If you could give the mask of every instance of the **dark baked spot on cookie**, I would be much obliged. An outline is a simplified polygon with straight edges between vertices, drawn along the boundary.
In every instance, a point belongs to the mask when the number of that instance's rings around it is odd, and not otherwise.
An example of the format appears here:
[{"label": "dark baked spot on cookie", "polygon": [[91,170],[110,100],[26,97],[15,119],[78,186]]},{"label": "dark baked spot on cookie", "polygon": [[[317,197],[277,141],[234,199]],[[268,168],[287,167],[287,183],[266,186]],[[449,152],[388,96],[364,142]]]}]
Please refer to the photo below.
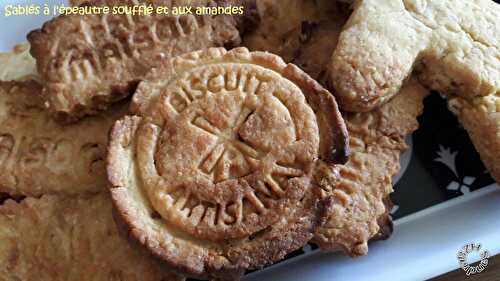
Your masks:
[{"label": "dark baked spot on cookie", "polygon": [[248,237],[249,240],[252,241],[268,232],[272,229],[272,226],[269,226],[265,228],[257,232],[256,232]]},{"label": "dark baked spot on cookie", "polygon": [[301,31],[300,35],[299,40],[302,44],[304,44],[308,43],[312,36],[314,31],[317,29],[318,25],[318,23],[309,21],[303,21],[301,24]]},{"label": "dark baked spot on cookie", "polygon": [[157,220],[161,219],[161,216],[157,211],[153,210],[150,215],[153,220]]}]

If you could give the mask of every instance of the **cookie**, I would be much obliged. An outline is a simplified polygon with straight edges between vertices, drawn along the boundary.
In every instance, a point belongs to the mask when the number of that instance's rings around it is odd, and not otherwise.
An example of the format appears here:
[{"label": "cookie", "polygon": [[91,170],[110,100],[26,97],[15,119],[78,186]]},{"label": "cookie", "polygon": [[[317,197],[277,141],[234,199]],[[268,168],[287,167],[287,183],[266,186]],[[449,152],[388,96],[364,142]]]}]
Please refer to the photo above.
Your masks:
[{"label": "cookie", "polygon": [[339,16],[338,19],[327,20],[314,23],[304,24],[302,28],[304,34],[309,34],[304,42],[300,47],[297,55],[293,58],[292,62],[297,65],[311,76],[319,81],[324,85],[328,85],[324,82],[327,78],[327,68],[324,62],[328,62],[335,47],[342,27],[348,17]]},{"label": "cookie", "polygon": [[[193,15],[171,16],[155,12],[150,15],[125,15],[115,14],[65,15],[57,17],[44,24],[42,28],[28,33],[28,39],[32,46],[31,53],[36,60],[38,70],[44,85],[44,95],[49,105],[49,109],[57,120],[64,122],[74,121],[85,115],[94,114],[106,108],[111,104],[126,97],[150,69],[166,58],[187,52],[209,47],[227,45],[235,45],[239,43],[239,34],[232,17],[223,15],[211,16],[197,16]],[[109,0],[98,3],[112,7],[136,4],[151,4],[146,1],[130,1]],[[158,6],[168,5],[172,2],[168,0],[156,0],[153,4],[154,10]],[[211,1],[198,1],[203,4]]]},{"label": "cookie", "polygon": [[260,22],[243,37],[243,45],[253,51],[267,51],[281,56],[286,61],[290,63],[295,56],[301,43],[302,33],[301,27],[304,22],[313,21],[318,15],[314,1],[302,0],[286,0],[282,1],[266,0],[256,0],[256,8]]},{"label": "cookie", "polygon": [[[260,21],[248,34],[244,34],[243,39],[243,45],[253,51],[267,51],[281,56],[285,61],[294,63],[301,62],[306,63],[303,53],[307,47],[305,45],[315,46],[320,45],[311,41],[311,37],[316,33],[314,41],[322,40],[326,41],[330,38],[335,41],[341,29],[347,18],[349,12],[346,6],[335,1],[319,0],[321,1],[293,0],[276,1],[270,0],[256,0],[256,8]],[[332,50],[323,49],[310,56],[307,55],[309,60],[320,61],[320,65],[324,66],[323,58],[330,59]],[[315,78],[309,71],[308,74]],[[327,44],[321,44],[322,47]],[[311,62],[311,66],[315,63]]]},{"label": "cookie", "polygon": [[168,61],[155,70],[139,85],[132,102],[132,110],[135,115],[122,118],[113,127],[108,148],[107,169],[113,199],[120,218],[130,233],[132,239],[138,241],[173,269],[193,277],[227,279],[236,278],[246,269],[254,269],[275,262],[311,239],[315,228],[320,225],[330,199],[318,200],[319,190],[312,177],[319,162],[332,164],[345,162],[348,149],[346,128],[332,95],[294,65],[286,64],[277,56],[268,53],[250,52],[245,48],[238,48],[228,51],[219,47],[187,54]]},{"label": "cookie", "polygon": [[41,94],[42,86],[34,80],[0,82],[0,192],[4,192],[14,196],[22,195],[37,196],[48,193],[59,193],[72,194],[84,192],[95,192],[101,190],[106,182],[104,159],[108,132],[115,120],[124,115],[127,109],[127,104],[117,105],[104,114],[84,119],[77,123],[66,126],[59,125],[47,114]]},{"label": "cookie", "polygon": [[386,102],[400,90],[404,82],[410,75],[414,69],[424,85],[443,93],[457,95],[469,100],[489,95],[498,95],[500,88],[500,5],[488,0],[471,1],[459,0],[445,1],[391,0],[385,1],[366,0],[354,2],[354,11],[340,36],[338,45],[331,60],[330,82],[336,90],[341,108],[346,111],[361,112],[368,111]]},{"label": "cookie", "polygon": [[131,246],[125,239],[119,236],[111,214],[112,206],[108,193],[102,193],[97,195],[87,196],[68,197],[47,195],[40,198],[28,198],[18,203],[12,200],[7,200],[0,208],[0,280],[49,280],[54,281],[77,280],[107,281],[111,280],[180,281],[184,278],[165,271],[155,260],[146,253],[139,251]]},{"label": "cookie", "polygon": [[15,46],[11,52],[0,53],[0,81],[22,80],[31,79],[37,79],[37,75],[35,61],[31,56],[29,52],[30,47],[28,43],[24,43]]},{"label": "cookie", "polygon": [[406,77],[414,70],[423,84],[448,96],[449,106],[456,114],[468,132],[484,163],[497,182],[500,178],[500,170],[497,159],[500,155],[500,122],[498,118],[500,85],[500,22],[498,17],[500,6],[492,1],[484,0],[475,2],[456,0],[454,1],[429,1],[424,5],[417,1],[360,1],[355,4],[355,10],[339,40],[339,45],[334,53],[331,64],[331,81],[337,90],[339,102],[344,109],[355,111],[366,111],[384,102],[396,93]]},{"label": "cookie", "polygon": [[319,175],[325,180],[320,183],[327,196],[333,195],[333,207],[324,226],[320,227],[317,231],[314,241],[324,250],[332,251],[341,249],[353,257],[368,254],[368,241],[381,233],[387,235],[392,231],[392,224],[388,216],[388,212],[386,199],[392,191],[392,178],[400,169],[400,156],[407,148],[405,138],[418,128],[417,116],[421,115],[423,108],[423,99],[430,93],[414,79],[410,79],[403,87],[398,95],[390,101],[379,108],[367,113],[345,113],[344,115],[350,136],[350,143],[351,153],[350,160],[344,165],[339,165],[334,168],[325,167]]},{"label": "cookie", "polygon": [[[387,239],[392,232],[392,220],[389,213],[392,207],[389,195],[392,191],[392,176],[399,171],[399,156],[407,148],[403,139],[418,127],[415,118],[422,109],[422,98],[429,93],[413,79],[402,91],[403,98],[397,98],[388,105],[372,112],[356,114],[344,113],[351,138],[353,159],[344,166],[333,167],[329,166],[320,169],[325,195],[340,194],[346,190],[353,191],[339,201],[333,201],[334,209],[324,226],[318,229],[314,240],[323,250],[330,251],[343,250],[352,256],[366,255],[368,240]],[[312,77],[326,84],[329,60],[337,44],[337,40],[342,29],[349,16],[348,7],[333,1],[327,3],[317,2],[309,2],[315,11],[302,13],[303,7],[292,8],[285,3],[284,8],[277,2],[271,9],[282,9],[287,11],[278,14],[295,14],[290,18],[302,18],[295,22],[295,28],[300,31],[301,42],[291,49],[290,45],[285,49],[275,49],[275,38],[285,33],[265,31],[281,18],[266,17],[271,12],[261,11],[261,25],[256,28],[262,32],[250,34],[251,40],[244,36],[244,42],[259,42],[259,44],[250,46],[263,50],[269,49],[284,54],[292,54],[288,58],[304,70]],[[316,12],[316,21],[310,21],[306,16]],[[367,146],[363,147],[366,135],[373,135],[367,142]],[[346,175],[345,179],[338,180],[340,174]],[[356,211],[355,207],[363,206],[362,211]],[[369,124],[363,131],[361,123]],[[264,36],[266,34],[276,34],[276,37]],[[392,125],[395,132],[387,131]],[[383,140],[380,145],[374,140]],[[340,185],[337,191],[335,185]],[[354,207],[349,207],[346,202]],[[361,122],[355,120],[366,120]]]},{"label": "cookie", "polygon": [[476,149],[479,153],[482,160],[488,170],[497,183],[500,183],[500,150],[500,98],[497,94],[484,97],[480,97],[470,100],[460,97],[451,97],[448,102],[448,106],[456,115],[463,126],[467,131]]}]

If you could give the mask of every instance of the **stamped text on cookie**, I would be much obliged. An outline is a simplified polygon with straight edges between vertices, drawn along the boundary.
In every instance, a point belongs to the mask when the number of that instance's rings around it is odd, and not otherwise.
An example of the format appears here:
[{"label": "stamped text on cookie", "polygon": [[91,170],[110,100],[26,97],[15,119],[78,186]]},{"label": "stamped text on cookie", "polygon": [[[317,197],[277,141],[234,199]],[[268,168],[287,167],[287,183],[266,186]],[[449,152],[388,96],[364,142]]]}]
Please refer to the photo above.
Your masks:
[{"label": "stamped text on cookie", "polygon": [[[27,36],[32,46],[31,53],[37,61],[37,68],[46,85],[46,91],[50,109],[62,121],[72,121],[86,114],[92,114],[105,108],[110,104],[127,96],[130,92],[151,68],[157,66],[163,59],[194,50],[231,43],[239,40],[239,34],[232,19],[215,16],[181,15],[177,16],[156,14],[139,16],[114,14],[100,14],[96,15],[82,15],[60,16],[49,22],[45,23],[42,29],[33,31]],[[170,1],[157,1],[161,3]]]},{"label": "stamped text on cookie", "polygon": [[37,82],[29,80],[20,82],[0,82],[0,143],[0,192],[4,192],[14,195],[40,196],[44,194],[55,193],[71,194],[97,191],[103,189],[105,185],[104,163],[106,135],[115,119],[121,115],[125,108],[114,108],[105,116],[92,117],[72,125],[62,126],[54,122],[45,111],[41,97],[42,86]]},{"label": "stamped text on cookie", "polygon": [[112,197],[115,203],[117,213],[135,240],[173,266],[183,265],[182,272],[203,278],[226,278],[228,274],[238,276],[246,269],[261,267],[300,247],[312,238],[314,229],[324,216],[330,201],[322,198],[315,171],[319,162],[324,159],[333,164],[341,162],[347,150],[347,135],[344,124],[332,95],[298,68],[269,53],[251,52],[244,48],[236,48],[229,51],[222,48],[211,48],[190,53],[170,59],[160,67],[153,69],[135,91],[130,108],[132,114],[118,120],[111,130],[106,166]]},{"label": "stamped text on cookie", "polygon": [[[277,219],[283,204],[304,191],[297,187],[312,168],[313,154],[318,150],[318,134],[314,115],[298,88],[272,71],[250,64],[227,63],[223,64],[201,66],[186,72],[163,88],[157,109],[164,120],[163,124],[142,122],[136,134],[137,144],[140,148],[138,158],[142,164],[139,169],[148,196],[155,208],[163,218],[194,235],[206,238],[241,237],[265,227]],[[205,226],[204,231],[200,231],[199,225]]]}]

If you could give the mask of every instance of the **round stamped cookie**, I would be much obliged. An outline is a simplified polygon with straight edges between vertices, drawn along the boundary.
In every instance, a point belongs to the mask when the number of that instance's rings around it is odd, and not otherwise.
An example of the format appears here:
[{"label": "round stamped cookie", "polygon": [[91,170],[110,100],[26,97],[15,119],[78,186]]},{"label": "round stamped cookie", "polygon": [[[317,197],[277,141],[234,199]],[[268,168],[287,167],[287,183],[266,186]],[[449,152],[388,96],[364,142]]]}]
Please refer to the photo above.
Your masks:
[{"label": "round stamped cookie", "polygon": [[229,52],[220,47],[192,53],[169,60],[151,73],[139,86],[133,98],[132,110],[136,115],[118,120],[112,131],[107,162],[108,177],[112,185],[111,192],[121,221],[133,237],[179,272],[201,278],[230,278],[240,275],[245,269],[259,267],[282,258],[285,254],[300,247],[311,238],[314,230],[324,217],[325,202],[321,201],[313,176],[318,159],[331,163],[344,162],[347,154],[347,132],[333,97],[317,83],[293,65],[287,65],[278,56],[239,48]]}]

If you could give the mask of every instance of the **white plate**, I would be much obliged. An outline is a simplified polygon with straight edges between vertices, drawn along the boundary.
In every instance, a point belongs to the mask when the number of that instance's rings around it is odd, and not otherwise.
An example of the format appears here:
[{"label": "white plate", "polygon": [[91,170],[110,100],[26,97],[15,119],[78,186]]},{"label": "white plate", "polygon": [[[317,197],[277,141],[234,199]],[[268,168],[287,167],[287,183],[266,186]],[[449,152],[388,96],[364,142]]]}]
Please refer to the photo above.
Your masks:
[{"label": "white plate", "polygon": [[[245,277],[245,281],[270,280],[276,281],[333,280],[421,280],[434,277],[459,267],[456,256],[461,247],[470,242],[480,243],[493,255],[500,254],[500,188],[495,184],[400,219],[395,222],[395,230],[390,240],[371,243],[369,255],[353,260],[341,254],[322,253],[315,251],[281,263]],[[5,5],[26,5],[61,4],[65,0],[8,0],[0,2],[0,51],[9,51],[15,44],[25,42],[27,33],[51,17],[45,16],[18,16],[4,17]]]},{"label": "white plate", "polygon": [[[479,190],[413,214],[396,221],[394,232],[389,240],[372,243],[368,255],[354,260],[341,254],[322,253],[317,251],[291,259],[259,272],[251,274],[243,280],[248,281],[270,280],[275,281],[302,281],[306,280],[329,281],[353,280],[362,281],[396,280],[401,281],[423,280],[434,277],[458,268],[457,253],[466,243],[479,243],[493,255],[500,254],[500,226],[499,222],[500,208],[500,189],[496,184]],[[475,262],[479,258],[470,255],[470,263]]]}]

